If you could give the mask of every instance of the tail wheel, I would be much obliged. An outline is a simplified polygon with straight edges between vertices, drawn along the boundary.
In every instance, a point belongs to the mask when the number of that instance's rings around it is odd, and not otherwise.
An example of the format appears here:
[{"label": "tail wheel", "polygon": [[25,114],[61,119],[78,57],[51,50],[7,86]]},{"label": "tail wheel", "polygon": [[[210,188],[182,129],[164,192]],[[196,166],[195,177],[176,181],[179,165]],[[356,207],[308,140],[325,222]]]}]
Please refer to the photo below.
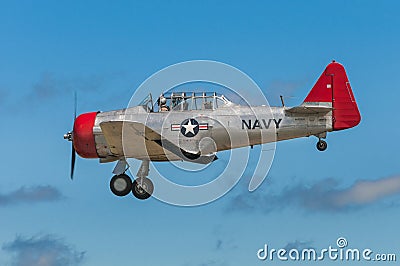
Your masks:
[{"label": "tail wheel", "polygon": [[316,146],[319,151],[325,151],[327,148],[327,142],[323,140],[320,140],[318,141]]},{"label": "tail wheel", "polygon": [[151,180],[147,178],[143,177],[144,178],[140,178],[136,179],[133,183],[132,192],[135,197],[142,200],[148,199],[152,194],[154,189],[154,186]]},{"label": "tail wheel", "polygon": [[130,177],[128,175],[124,174],[120,174],[120,175],[114,175],[110,182],[110,188],[113,193],[117,196],[125,196],[130,193],[130,192],[132,189],[132,181]]}]

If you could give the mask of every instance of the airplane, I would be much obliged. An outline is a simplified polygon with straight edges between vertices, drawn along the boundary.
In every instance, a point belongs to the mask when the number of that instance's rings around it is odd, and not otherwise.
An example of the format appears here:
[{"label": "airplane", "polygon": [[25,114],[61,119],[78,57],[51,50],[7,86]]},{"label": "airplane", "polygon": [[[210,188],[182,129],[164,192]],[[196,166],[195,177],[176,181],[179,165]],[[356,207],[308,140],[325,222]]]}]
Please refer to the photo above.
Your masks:
[{"label": "airplane", "polygon": [[[313,136],[319,138],[316,147],[319,151],[325,151],[327,147],[326,137],[328,132],[345,130],[356,126],[360,123],[361,117],[345,69],[340,63],[332,61],[325,69],[302,103],[294,107],[286,107],[282,99],[282,106],[276,107],[240,105],[232,102],[224,95],[214,92],[176,92],[162,93],[154,104],[150,93],[138,106],[119,110],[104,112],[90,112],[75,116],[73,130],[64,135],[64,139],[72,142],[71,180],[74,173],[76,154],[84,158],[98,158],[100,163],[117,162],[110,183],[110,189],[117,196],[125,196],[132,192],[135,197],[142,200],[149,198],[154,190],[153,182],[148,178],[150,161],[186,161],[203,164],[209,164],[219,158],[215,154],[220,151],[290,139]],[[129,167],[126,158],[134,158],[141,161],[141,165],[134,181],[125,173]],[[238,134],[248,139],[231,142],[231,137]],[[213,140],[202,145],[204,138]]]}]

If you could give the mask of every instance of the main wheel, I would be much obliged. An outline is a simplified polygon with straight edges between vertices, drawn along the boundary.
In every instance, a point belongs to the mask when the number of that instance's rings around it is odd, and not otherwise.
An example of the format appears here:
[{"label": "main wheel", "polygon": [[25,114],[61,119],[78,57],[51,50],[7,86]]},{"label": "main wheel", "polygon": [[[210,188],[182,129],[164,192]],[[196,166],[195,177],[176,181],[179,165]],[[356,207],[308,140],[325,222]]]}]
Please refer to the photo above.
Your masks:
[{"label": "main wheel", "polygon": [[117,196],[126,196],[132,189],[132,182],[131,178],[127,175],[125,174],[123,174],[119,175],[114,175],[110,182],[110,188],[113,193]]},{"label": "main wheel", "polygon": [[319,151],[325,151],[327,148],[327,144],[324,140],[320,140],[318,141],[316,146]]},{"label": "main wheel", "polygon": [[137,178],[133,183],[132,192],[135,197],[139,199],[143,200],[147,199],[152,195],[154,188],[153,184],[151,180],[147,178]]}]

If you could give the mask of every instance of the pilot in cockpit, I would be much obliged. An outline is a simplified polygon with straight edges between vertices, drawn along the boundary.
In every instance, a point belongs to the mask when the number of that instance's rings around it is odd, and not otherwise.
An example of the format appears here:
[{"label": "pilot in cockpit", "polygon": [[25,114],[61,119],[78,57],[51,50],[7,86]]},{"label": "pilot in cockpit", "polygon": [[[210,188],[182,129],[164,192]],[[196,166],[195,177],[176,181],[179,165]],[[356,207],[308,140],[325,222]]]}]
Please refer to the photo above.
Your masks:
[{"label": "pilot in cockpit", "polygon": [[158,100],[159,110],[161,112],[169,111],[170,109],[167,105],[167,99],[162,95],[161,95]]}]

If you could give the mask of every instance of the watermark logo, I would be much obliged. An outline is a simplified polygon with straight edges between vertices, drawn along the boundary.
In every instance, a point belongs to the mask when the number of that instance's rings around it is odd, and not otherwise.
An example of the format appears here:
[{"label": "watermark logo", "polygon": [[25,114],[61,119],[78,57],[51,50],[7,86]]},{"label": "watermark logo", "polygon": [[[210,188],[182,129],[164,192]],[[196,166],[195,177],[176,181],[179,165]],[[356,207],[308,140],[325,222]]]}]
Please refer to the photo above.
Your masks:
[{"label": "watermark logo", "polygon": [[348,243],[346,239],[343,237],[339,237],[336,242],[338,247],[340,248],[344,248],[347,247]]},{"label": "watermark logo", "polygon": [[[153,197],[169,204],[181,206],[196,206],[211,202],[221,197],[235,186],[246,170],[252,176],[248,188],[251,192],[259,187],[267,175],[274,157],[276,133],[279,123],[273,119],[273,113],[262,91],[250,77],[235,67],[220,62],[204,60],[184,62],[169,66],[152,75],[136,89],[125,111],[123,120],[128,122],[123,124],[122,135],[122,145],[132,176],[136,175],[138,160],[150,161],[149,177],[154,184]],[[243,119],[248,123],[252,122],[252,129],[259,129],[249,133],[241,127]],[[249,164],[251,146],[255,143],[254,139],[259,139],[256,144],[261,143],[261,148],[254,149],[251,155],[253,162]],[[132,125],[141,125],[141,129],[133,128]],[[169,164],[169,169],[165,169],[165,164]],[[187,175],[186,180],[179,179]],[[192,181],[197,174],[196,182]]]},{"label": "watermark logo", "polygon": [[353,248],[349,248],[347,239],[343,237],[339,237],[336,242],[336,246],[330,246],[327,248],[320,249],[310,248],[299,249],[295,248],[288,250],[284,248],[278,249],[270,248],[266,243],[263,248],[262,248],[257,251],[257,258],[262,261],[317,261],[331,260],[332,261],[355,261],[378,262],[395,262],[397,258],[396,253],[383,253],[375,252],[371,249],[367,248],[363,249]]}]

